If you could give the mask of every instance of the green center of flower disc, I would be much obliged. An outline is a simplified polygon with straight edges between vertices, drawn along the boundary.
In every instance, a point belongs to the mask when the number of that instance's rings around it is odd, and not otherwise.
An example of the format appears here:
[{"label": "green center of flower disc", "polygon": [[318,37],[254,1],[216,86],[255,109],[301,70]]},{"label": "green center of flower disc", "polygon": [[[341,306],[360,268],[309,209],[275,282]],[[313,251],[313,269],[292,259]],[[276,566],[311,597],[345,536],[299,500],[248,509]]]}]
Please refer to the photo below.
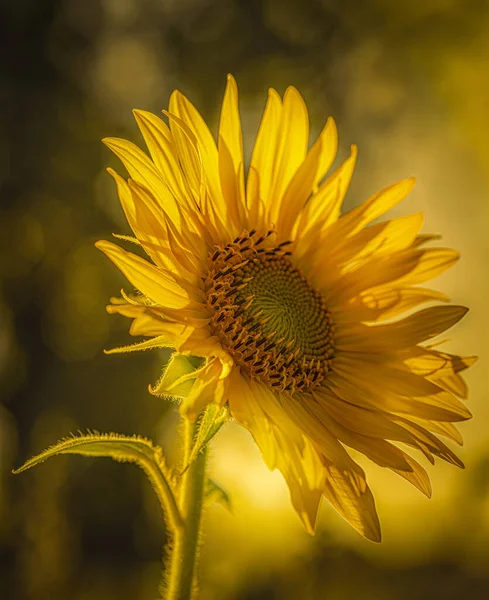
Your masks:
[{"label": "green center of flower disc", "polygon": [[207,305],[211,315],[211,329],[244,372],[267,383],[278,390],[287,391],[306,390],[319,384],[330,369],[334,350],[333,326],[330,314],[321,295],[310,284],[306,278],[292,262],[292,253],[285,248],[291,244],[287,242],[274,246],[270,240],[271,232],[265,236],[259,236],[253,231],[237,238],[231,243],[218,247],[209,260],[209,272],[205,282],[207,297]]}]

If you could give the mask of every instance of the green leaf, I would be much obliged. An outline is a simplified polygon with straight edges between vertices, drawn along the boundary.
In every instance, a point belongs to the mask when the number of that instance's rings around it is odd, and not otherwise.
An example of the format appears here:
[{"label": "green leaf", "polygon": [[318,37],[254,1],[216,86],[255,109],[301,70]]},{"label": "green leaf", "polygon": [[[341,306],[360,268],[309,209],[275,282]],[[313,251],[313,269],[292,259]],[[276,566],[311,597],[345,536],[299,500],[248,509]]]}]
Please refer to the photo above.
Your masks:
[{"label": "green leaf", "polygon": [[170,358],[162,376],[155,386],[150,388],[150,392],[154,395],[161,396],[171,396],[175,397],[186,398],[190,392],[201,365],[197,365],[193,357],[175,352]]},{"label": "green leaf", "polygon": [[209,504],[216,502],[220,503],[232,513],[232,508],[231,499],[228,493],[220,486],[214,481],[210,479],[207,479],[205,490],[205,501]]},{"label": "green leaf", "polygon": [[198,431],[185,469],[190,465],[216,434],[229,417],[229,412],[226,406],[225,407],[221,407],[216,404],[209,404],[200,420]]},{"label": "green leaf", "polygon": [[165,464],[161,448],[153,444],[151,440],[138,436],[128,436],[112,433],[89,432],[88,434],[66,438],[25,462],[21,467],[13,471],[14,475],[20,473],[56,455],[69,454],[76,454],[91,457],[109,457],[118,462],[129,462],[138,464],[145,472],[153,486],[167,517],[172,525],[176,527],[182,527],[181,519],[175,499],[175,495],[170,480],[170,475]]},{"label": "green leaf", "polygon": [[109,457],[119,462],[130,462],[139,463],[145,460],[156,462],[159,466],[163,465],[162,452],[158,446],[154,446],[150,440],[137,436],[128,437],[123,435],[112,433],[108,434],[95,432],[84,435],[74,436],[66,438],[25,462],[20,468],[13,471],[16,475],[44,461],[53,456],[61,454],[75,454],[93,457]]}]

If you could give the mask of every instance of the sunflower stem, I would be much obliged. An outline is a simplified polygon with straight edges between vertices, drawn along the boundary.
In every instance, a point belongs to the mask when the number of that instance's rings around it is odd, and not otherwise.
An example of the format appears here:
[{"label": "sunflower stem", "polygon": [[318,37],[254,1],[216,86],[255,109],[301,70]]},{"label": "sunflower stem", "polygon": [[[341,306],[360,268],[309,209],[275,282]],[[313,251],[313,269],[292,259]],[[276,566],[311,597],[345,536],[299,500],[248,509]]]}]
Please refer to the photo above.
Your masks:
[{"label": "sunflower stem", "polygon": [[204,496],[206,468],[206,448],[203,449],[190,465],[188,463],[196,436],[200,425],[200,419],[193,423],[184,418],[183,430],[184,444],[184,460],[183,465],[185,469],[183,474],[179,492],[179,507],[183,522],[183,527],[175,530],[170,556],[165,600],[189,600],[196,597],[197,587],[197,565],[199,550],[202,511]]}]

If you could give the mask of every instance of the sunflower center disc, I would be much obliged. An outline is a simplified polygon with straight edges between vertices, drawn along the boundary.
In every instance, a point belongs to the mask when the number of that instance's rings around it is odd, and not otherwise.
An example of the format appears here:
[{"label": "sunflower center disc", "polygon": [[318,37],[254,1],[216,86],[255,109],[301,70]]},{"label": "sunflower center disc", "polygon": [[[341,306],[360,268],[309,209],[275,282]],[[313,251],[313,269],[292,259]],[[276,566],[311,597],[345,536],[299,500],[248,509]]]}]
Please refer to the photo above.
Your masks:
[{"label": "sunflower center disc", "polygon": [[230,243],[218,247],[209,260],[209,272],[205,282],[208,309],[211,315],[211,329],[244,372],[267,383],[278,390],[287,391],[305,390],[320,384],[331,367],[331,360],[334,354],[333,326],[329,310],[325,306],[322,296],[312,287],[302,273],[290,260],[291,252],[287,251],[288,242],[274,246],[270,241],[271,231],[263,237],[253,231],[243,234]]}]

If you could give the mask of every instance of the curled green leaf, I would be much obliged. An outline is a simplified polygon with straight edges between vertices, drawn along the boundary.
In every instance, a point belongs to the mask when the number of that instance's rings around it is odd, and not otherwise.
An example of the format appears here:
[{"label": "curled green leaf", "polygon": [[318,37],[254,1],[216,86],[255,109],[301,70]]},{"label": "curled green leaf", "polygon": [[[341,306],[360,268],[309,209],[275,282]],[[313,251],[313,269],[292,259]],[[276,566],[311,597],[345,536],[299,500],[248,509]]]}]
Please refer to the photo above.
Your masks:
[{"label": "curled green leaf", "polygon": [[54,456],[65,454],[76,454],[91,457],[109,457],[118,462],[131,462],[140,466],[144,471],[153,486],[162,506],[164,513],[172,527],[178,529],[183,528],[182,519],[176,502],[173,488],[170,481],[170,475],[166,467],[161,448],[148,439],[138,436],[125,436],[121,434],[90,432],[84,435],[72,436],[64,439],[28,460],[19,468],[12,472],[17,474],[37,465]]}]

